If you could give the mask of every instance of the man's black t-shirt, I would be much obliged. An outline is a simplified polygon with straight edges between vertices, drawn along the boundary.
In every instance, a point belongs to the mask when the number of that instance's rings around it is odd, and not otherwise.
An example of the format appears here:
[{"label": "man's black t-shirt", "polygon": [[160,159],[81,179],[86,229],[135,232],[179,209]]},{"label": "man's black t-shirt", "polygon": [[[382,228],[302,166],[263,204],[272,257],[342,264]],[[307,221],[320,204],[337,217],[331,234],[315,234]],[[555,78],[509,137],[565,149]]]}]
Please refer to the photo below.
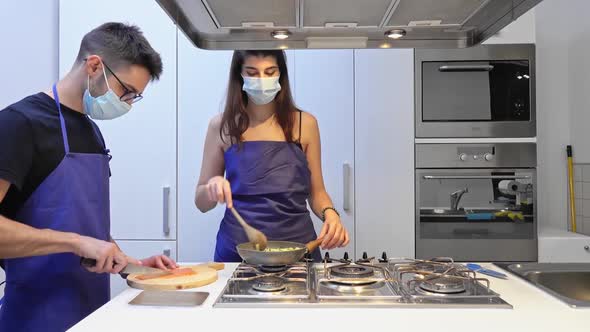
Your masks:
[{"label": "man's black t-shirt", "polygon": [[[59,112],[54,100],[45,93],[37,93],[9,106],[0,112],[0,178],[12,183],[4,199],[0,204],[0,214],[13,220],[16,213],[34,191],[59,164],[65,155],[65,151],[60,127]],[[62,104],[61,107],[67,130],[70,151],[76,153],[104,153],[104,141],[97,125],[85,115],[75,111]]]}]

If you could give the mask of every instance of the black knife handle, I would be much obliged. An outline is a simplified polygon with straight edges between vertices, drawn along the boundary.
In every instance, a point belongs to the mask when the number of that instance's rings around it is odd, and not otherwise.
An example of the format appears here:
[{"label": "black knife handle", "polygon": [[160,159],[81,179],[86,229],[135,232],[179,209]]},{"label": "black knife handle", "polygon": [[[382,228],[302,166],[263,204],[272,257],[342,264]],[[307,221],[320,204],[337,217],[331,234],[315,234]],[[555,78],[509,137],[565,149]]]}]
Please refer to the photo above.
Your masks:
[{"label": "black knife handle", "polygon": [[82,257],[80,263],[82,266],[91,268],[92,267],[96,266],[97,262],[95,259],[86,258]]},{"label": "black knife handle", "polygon": [[[82,257],[80,261],[80,264],[85,267],[90,268],[95,267],[97,262],[95,259],[86,258]],[[129,276],[128,275],[127,273],[119,272],[119,275],[124,279],[125,279]],[[113,267],[115,264],[114,262]]]}]

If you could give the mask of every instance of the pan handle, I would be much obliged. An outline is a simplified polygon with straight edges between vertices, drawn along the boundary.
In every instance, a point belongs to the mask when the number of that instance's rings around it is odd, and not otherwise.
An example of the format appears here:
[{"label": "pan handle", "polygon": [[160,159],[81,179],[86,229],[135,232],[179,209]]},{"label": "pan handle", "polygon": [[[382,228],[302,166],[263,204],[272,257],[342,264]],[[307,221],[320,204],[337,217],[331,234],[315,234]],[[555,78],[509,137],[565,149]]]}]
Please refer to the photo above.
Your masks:
[{"label": "pan handle", "polygon": [[306,244],[305,246],[307,250],[308,253],[310,253],[312,252],[322,243],[323,239],[318,239],[311,241]]}]

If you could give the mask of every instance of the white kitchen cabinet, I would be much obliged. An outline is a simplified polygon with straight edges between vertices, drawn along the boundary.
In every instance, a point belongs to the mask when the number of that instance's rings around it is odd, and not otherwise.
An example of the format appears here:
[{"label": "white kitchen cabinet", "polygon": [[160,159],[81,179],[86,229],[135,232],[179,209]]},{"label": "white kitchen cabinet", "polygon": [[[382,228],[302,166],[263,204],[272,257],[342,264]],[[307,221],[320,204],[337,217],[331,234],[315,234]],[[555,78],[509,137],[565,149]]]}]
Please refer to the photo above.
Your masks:
[{"label": "white kitchen cabinet", "polygon": [[[61,0],[59,11],[59,72],[62,77],[70,70],[78,52],[81,39],[87,32],[105,22],[116,21],[135,24],[141,28],[149,42],[161,55],[165,69],[160,80],[149,85],[144,92],[144,99],[134,105],[132,111],[119,119],[97,122],[100,128],[113,157],[111,161],[111,196],[112,236],[116,239],[142,239],[155,240],[176,238],[176,27],[155,1],[144,1],[140,0],[124,1],[106,0],[90,7],[88,2],[72,0]],[[166,203],[169,207],[167,215],[164,212]]]},{"label": "white kitchen cabinet", "polygon": [[[316,117],[318,122],[321,136],[322,168],[326,188],[333,201],[335,207],[340,212],[343,225],[348,229],[351,239],[349,247],[330,250],[330,256],[340,258],[346,250],[352,259],[355,251],[355,217],[354,202],[355,198],[354,159],[354,121],[353,50],[295,50],[295,100],[298,107]],[[322,223],[319,219],[313,216],[315,228],[317,233],[321,231]]]},{"label": "white kitchen cabinet", "polygon": [[[206,213],[200,213],[194,203],[194,195],[200,172],[206,133],[210,119],[223,111],[228,82],[232,51],[209,51],[196,48],[180,31],[178,37],[178,146],[178,180],[179,186],[178,209],[178,248],[180,261],[209,261],[213,260],[217,232],[225,210],[225,205],[220,205]],[[292,75],[293,52],[287,52],[289,69]]]},{"label": "white kitchen cabinet", "polygon": [[590,237],[585,235],[569,232],[561,229],[551,228],[540,230],[539,235],[538,247],[539,255],[539,262],[546,263],[590,263]]},{"label": "white kitchen cabinet", "polygon": [[206,133],[210,119],[223,110],[224,100],[226,94],[232,51],[208,51],[195,48],[183,33],[179,32],[178,37],[178,155],[178,172],[179,194],[178,200],[179,254],[180,261],[206,261],[213,260],[216,234],[226,206],[220,206],[204,214],[197,209],[194,203],[195,189],[199,177]]},{"label": "white kitchen cabinet", "polygon": [[380,255],[385,250],[389,257],[414,257],[414,141],[414,96],[413,49],[376,49],[374,50],[355,50],[355,91],[354,129],[355,143],[355,198],[356,250],[357,258],[366,251],[369,256]]},{"label": "white kitchen cabinet", "polygon": [[[156,255],[166,255],[176,260],[177,258],[176,241],[117,241],[117,243],[122,250],[127,255],[139,259],[150,257]],[[111,299],[129,287],[125,280],[118,275],[111,275]]]}]

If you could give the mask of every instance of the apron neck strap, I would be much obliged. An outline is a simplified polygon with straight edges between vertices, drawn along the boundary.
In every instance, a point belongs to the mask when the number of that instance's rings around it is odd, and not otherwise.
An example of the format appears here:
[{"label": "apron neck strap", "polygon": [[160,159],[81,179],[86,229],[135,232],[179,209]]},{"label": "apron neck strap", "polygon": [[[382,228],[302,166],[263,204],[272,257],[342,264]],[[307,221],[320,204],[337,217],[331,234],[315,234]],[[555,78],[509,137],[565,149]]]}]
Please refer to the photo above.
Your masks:
[{"label": "apron neck strap", "polygon": [[69,154],[70,150],[67,134],[67,129],[66,127],[64,118],[61,110],[61,106],[58,94],[57,89],[56,83],[55,82],[52,88],[52,89],[55,102],[58,109],[60,122],[62,137],[66,155]]}]

